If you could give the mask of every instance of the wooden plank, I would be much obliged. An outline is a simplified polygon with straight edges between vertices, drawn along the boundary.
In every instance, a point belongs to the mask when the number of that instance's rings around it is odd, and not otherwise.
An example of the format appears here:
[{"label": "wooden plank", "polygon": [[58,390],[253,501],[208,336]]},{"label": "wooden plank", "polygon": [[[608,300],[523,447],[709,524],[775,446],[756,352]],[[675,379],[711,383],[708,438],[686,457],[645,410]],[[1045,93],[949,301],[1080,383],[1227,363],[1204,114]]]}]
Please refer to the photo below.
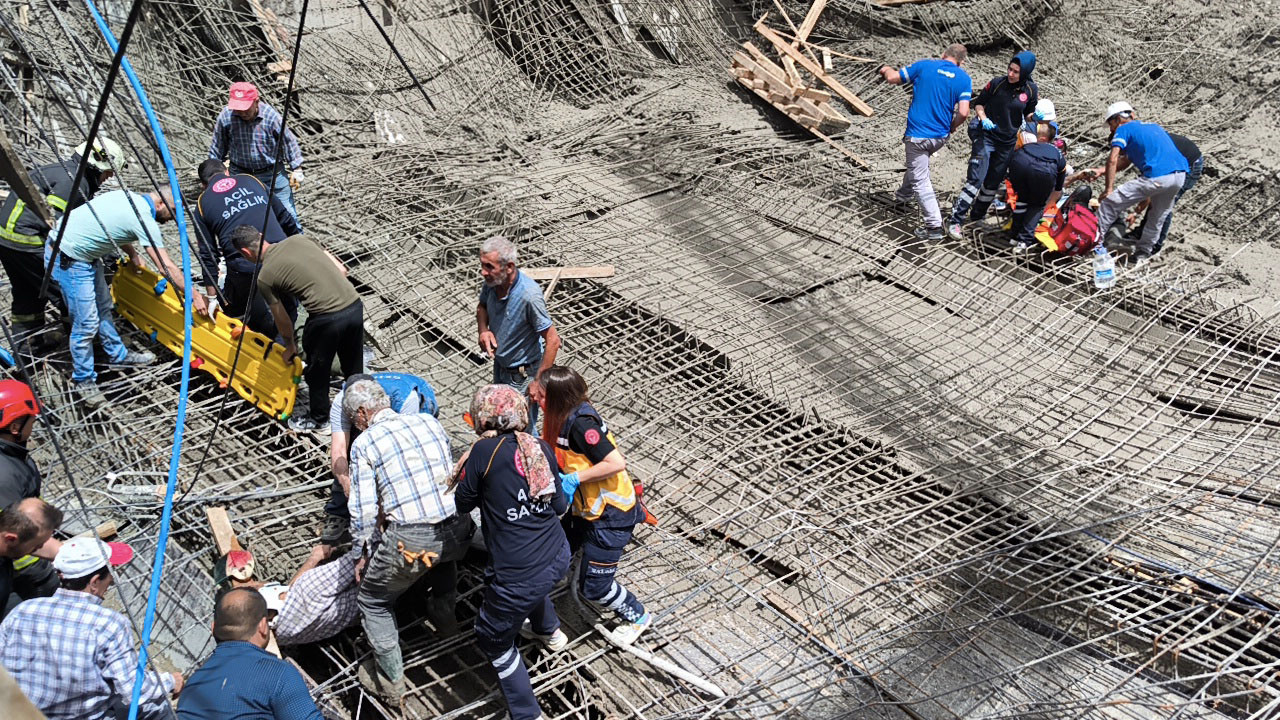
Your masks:
[{"label": "wooden plank", "polygon": [[615,273],[614,265],[601,265],[599,266],[580,266],[533,268],[521,268],[521,272],[536,281],[550,280],[556,277],[562,280],[567,279],[584,279],[614,277]]},{"label": "wooden plank", "polygon": [[46,203],[44,195],[31,179],[22,161],[13,148],[5,132],[0,127],[0,176],[28,207],[32,208],[47,226],[52,226],[53,222],[50,210]]},{"label": "wooden plank", "polygon": [[224,556],[234,550],[241,550],[242,548],[236,538],[225,507],[208,507],[206,511],[207,520],[214,538],[216,550],[220,556]]},{"label": "wooden plank", "polygon": [[801,88],[805,83],[797,70],[793,59],[785,56],[782,60],[782,66],[789,82],[793,85]]},{"label": "wooden plank", "polygon": [[871,167],[861,157],[849,150],[841,144],[817,129],[810,129],[810,132],[846,156],[851,159],[861,167],[868,169]]},{"label": "wooden plank", "polygon": [[550,298],[563,274],[563,268],[559,268],[551,279],[544,293],[544,303]]},{"label": "wooden plank", "polygon": [[77,537],[89,537],[95,535],[99,538],[105,540],[115,537],[118,533],[118,528],[115,522],[111,521],[107,521],[98,525],[93,531],[85,531],[78,534]]},{"label": "wooden plank", "polygon": [[763,18],[754,25],[757,32],[768,40],[781,52],[793,58],[799,65],[812,74],[848,103],[856,111],[865,116],[870,116],[874,114],[874,109],[845,87],[839,81],[822,71],[821,67],[812,61],[802,53],[789,45],[768,26],[764,23]]},{"label": "wooden plank", "polygon": [[786,71],[779,65],[775,63],[750,42],[744,42],[743,47],[752,55],[751,59],[758,71],[758,75],[762,73],[770,80],[783,87],[790,87],[790,83],[786,78]]},{"label": "wooden plank", "polygon": [[815,0],[808,11],[797,32],[795,40],[792,44],[792,48],[797,47],[801,44],[806,42],[809,35],[813,30],[820,15],[825,8],[826,0]]},{"label": "wooden plank", "polygon": [[811,87],[806,87],[801,92],[801,96],[817,103],[830,103],[832,96],[830,93]]}]

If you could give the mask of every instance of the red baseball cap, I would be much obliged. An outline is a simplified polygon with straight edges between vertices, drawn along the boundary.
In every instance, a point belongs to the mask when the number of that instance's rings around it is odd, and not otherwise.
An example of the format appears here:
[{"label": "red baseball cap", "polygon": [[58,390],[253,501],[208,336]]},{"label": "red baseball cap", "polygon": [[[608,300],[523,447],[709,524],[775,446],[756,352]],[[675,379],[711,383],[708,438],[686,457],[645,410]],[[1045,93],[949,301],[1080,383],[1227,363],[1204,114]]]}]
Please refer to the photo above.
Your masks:
[{"label": "red baseball cap", "polygon": [[245,82],[238,82],[231,85],[229,94],[229,98],[227,106],[234,111],[246,110],[250,107],[257,101],[259,96],[257,88],[251,83]]}]

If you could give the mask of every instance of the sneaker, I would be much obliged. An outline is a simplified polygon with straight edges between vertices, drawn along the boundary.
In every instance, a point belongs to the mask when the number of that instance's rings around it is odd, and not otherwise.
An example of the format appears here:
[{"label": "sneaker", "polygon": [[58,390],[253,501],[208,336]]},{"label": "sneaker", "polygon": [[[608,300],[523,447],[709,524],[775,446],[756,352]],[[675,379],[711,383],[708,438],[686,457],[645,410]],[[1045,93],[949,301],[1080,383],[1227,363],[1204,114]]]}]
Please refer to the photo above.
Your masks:
[{"label": "sneaker", "polygon": [[938,241],[943,240],[945,236],[941,227],[934,228],[928,227],[918,227],[913,230],[913,235],[920,240],[931,241]]},{"label": "sneaker", "polygon": [[562,630],[558,628],[550,635],[542,635],[533,631],[530,621],[526,619],[522,624],[519,632],[522,637],[539,641],[553,652],[557,652],[565,648],[568,644],[569,640],[566,634]]},{"label": "sneaker", "polygon": [[997,197],[991,202],[990,210],[996,212],[1002,212],[1008,209],[1008,205],[1006,201]]},{"label": "sneaker", "polygon": [[363,662],[357,667],[357,678],[364,688],[380,699],[397,709],[400,708],[406,689],[406,682],[403,674],[395,681],[389,681],[377,666],[376,660],[371,659]]},{"label": "sneaker", "polygon": [[147,351],[131,351],[127,352],[125,357],[110,364],[117,366],[128,367],[145,366],[153,364],[156,360],[154,353]]},{"label": "sneaker", "polygon": [[945,227],[946,235],[954,240],[963,240],[963,229],[961,223],[957,222],[948,222]]},{"label": "sneaker", "polygon": [[349,519],[343,518],[326,513],[319,540],[320,544],[335,546],[350,540]]},{"label": "sneaker", "polygon": [[103,407],[107,404],[107,400],[96,384],[96,381],[89,380],[74,383],[74,391],[79,395],[81,400],[88,409],[93,410]]},{"label": "sneaker", "polygon": [[1142,267],[1149,263],[1153,257],[1150,254],[1139,253],[1134,256],[1132,264],[1135,269]]},{"label": "sneaker", "polygon": [[1014,253],[1024,253],[1030,251],[1033,247],[1031,244],[1024,241],[1011,241],[1011,248]]},{"label": "sneaker", "polygon": [[288,423],[288,427],[295,432],[313,432],[319,430],[323,425],[307,415],[294,416],[289,419]]},{"label": "sneaker", "polygon": [[624,645],[632,645],[644,631],[651,625],[652,619],[650,614],[646,612],[639,620],[633,623],[625,623],[612,631],[613,638],[618,643]]}]

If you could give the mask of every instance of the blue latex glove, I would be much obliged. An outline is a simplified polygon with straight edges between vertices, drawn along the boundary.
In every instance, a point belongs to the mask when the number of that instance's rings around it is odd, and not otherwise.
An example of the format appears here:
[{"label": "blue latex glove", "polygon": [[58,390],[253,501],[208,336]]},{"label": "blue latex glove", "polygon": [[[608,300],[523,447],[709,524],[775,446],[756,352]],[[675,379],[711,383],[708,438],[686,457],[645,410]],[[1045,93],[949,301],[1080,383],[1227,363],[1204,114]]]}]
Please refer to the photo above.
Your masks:
[{"label": "blue latex glove", "polygon": [[561,488],[567,498],[572,498],[579,486],[579,477],[577,472],[565,473],[560,474]]},{"label": "blue latex glove", "polygon": [[1033,116],[1036,121],[1041,122],[1045,121],[1046,117],[1044,111],[1040,110],[1036,110]]},{"label": "blue latex glove", "polygon": [[981,125],[984,130],[995,130],[997,126],[996,123],[989,118],[986,118],[981,121]]}]

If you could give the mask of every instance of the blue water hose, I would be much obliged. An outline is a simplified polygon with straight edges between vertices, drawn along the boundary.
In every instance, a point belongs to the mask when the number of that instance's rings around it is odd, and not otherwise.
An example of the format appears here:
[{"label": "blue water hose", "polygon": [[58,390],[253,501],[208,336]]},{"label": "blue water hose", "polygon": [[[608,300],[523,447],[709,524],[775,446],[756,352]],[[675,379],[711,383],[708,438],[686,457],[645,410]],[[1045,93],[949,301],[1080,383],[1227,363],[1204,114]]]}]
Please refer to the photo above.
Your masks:
[{"label": "blue water hose", "polygon": [[[173,211],[179,234],[183,277],[183,285],[187,290],[183,297],[184,317],[184,334],[179,395],[165,497],[147,601],[138,662],[128,716],[128,720],[137,720],[143,679],[149,659],[148,650],[156,613],[156,609],[170,528],[173,504],[181,455],[189,391],[192,332],[192,310],[191,295],[193,284],[187,231],[181,193],[175,168],[162,130],[157,117],[138,78],[126,56],[122,60],[121,65],[148,120],[166,170],[174,204]],[[119,44],[92,0],[84,0],[97,27],[114,54]]]}]

